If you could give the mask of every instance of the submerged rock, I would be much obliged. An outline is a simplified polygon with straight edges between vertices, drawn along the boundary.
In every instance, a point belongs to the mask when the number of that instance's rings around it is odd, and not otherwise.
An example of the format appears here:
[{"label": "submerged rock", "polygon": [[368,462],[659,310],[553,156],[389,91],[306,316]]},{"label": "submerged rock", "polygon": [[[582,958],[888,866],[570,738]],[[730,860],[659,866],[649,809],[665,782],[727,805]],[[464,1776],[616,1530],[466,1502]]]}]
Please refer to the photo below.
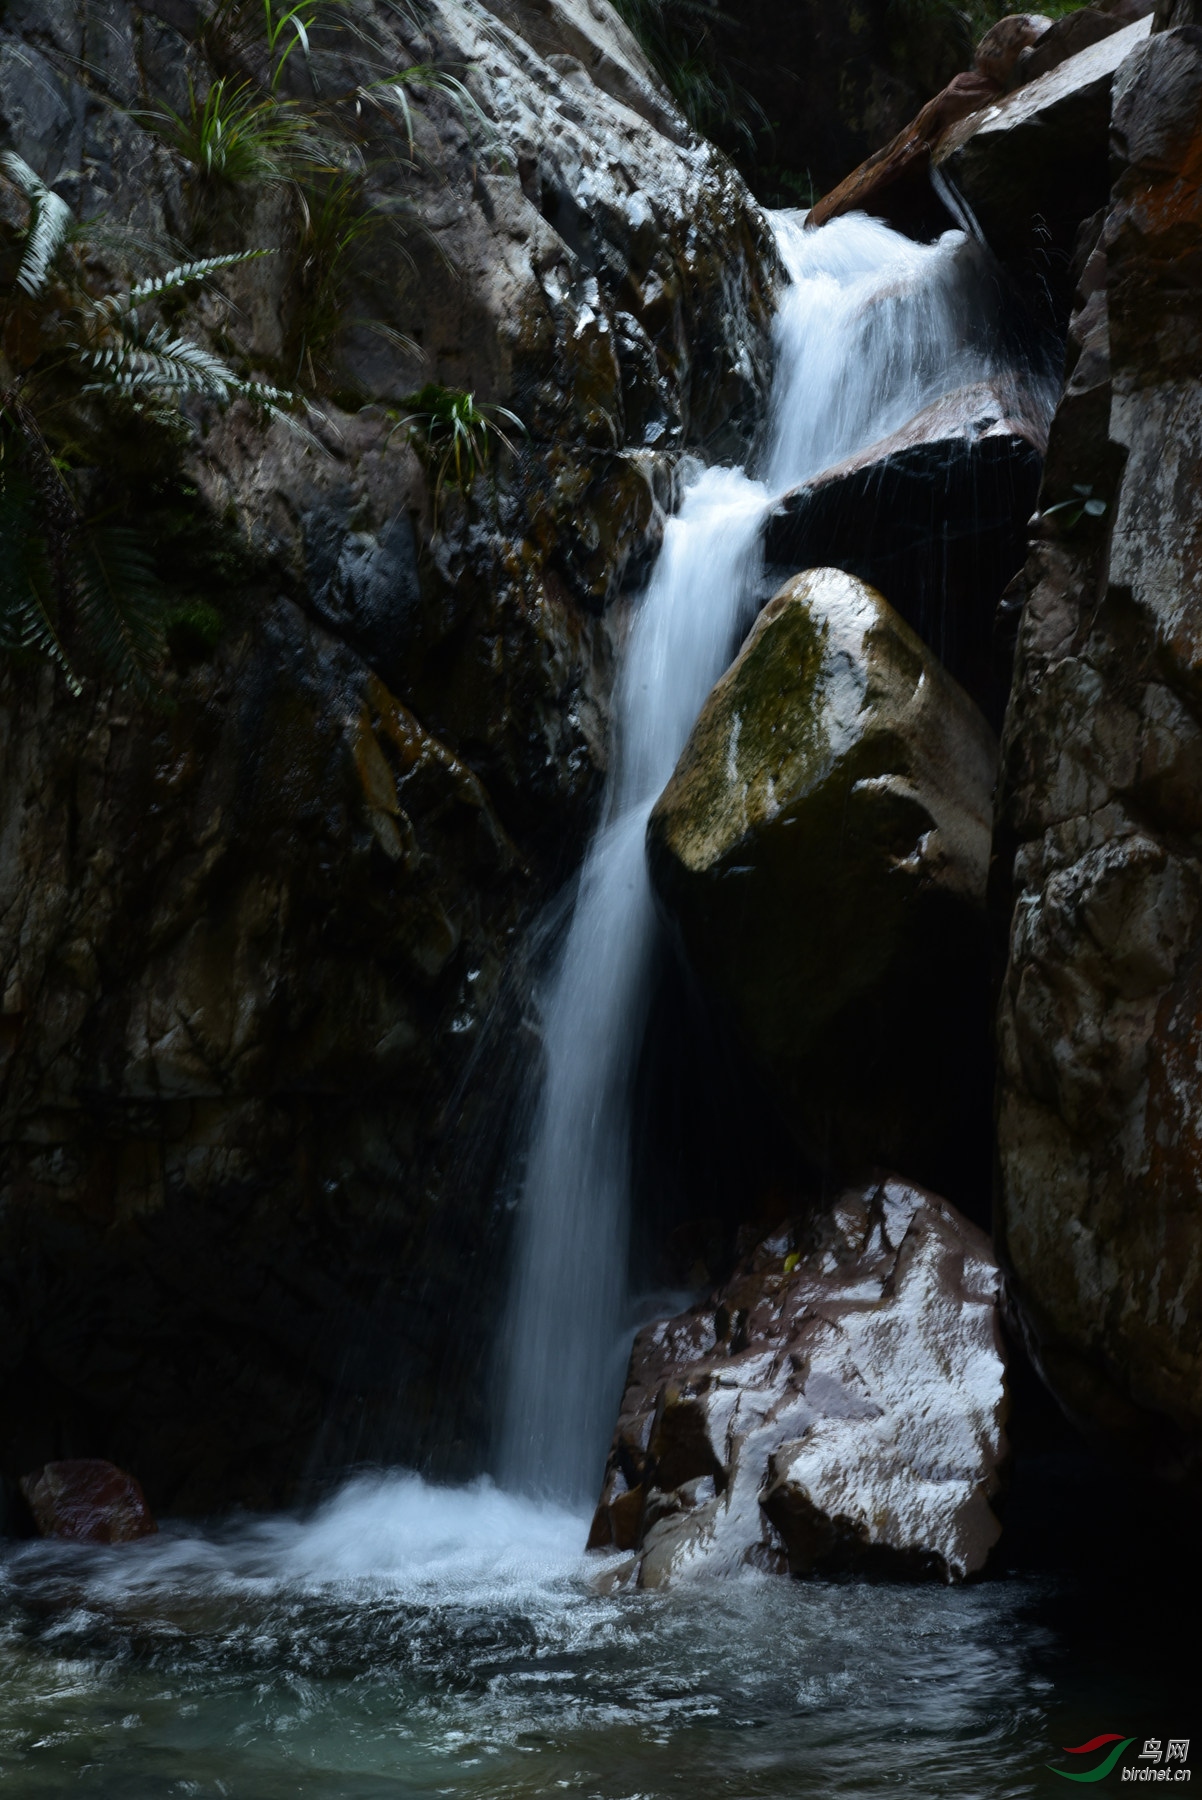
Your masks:
[{"label": "submerged rock", "polygon": [[993,660],[993,622],[999,597],[1026,557],[1026,524],[1037,496],[1046,436],[1046,403],[1031,386],[1014,379],[965,387],[940,398],[887,439],[868,447],[782,499],[765,530],[767,562],[781,568],[839,567],[878,588],[940,658],[947,669],[999,725],[1005,698]]},{"label": "submerged rock", "polygon": [[138,1481],[111,1463],[96,1459],[74,1459],[47,1463],[40,1471],[21,1478],[20,1486],[41,1535],[94,1544],[113,1544],[131,1541],[156,1533],[157,1527]]},{"label": "submerged rock", "polygon": [[1071,1417],[1093,1435],[1168,1473],[1197,1464],[1202,1451],[1202,795],[1202,253],[1202,41],[1195,25],[1153,36],[1117,75],[1112,139],[1122,159],[1112,205],[1084,268],[1072,336],[1068,390],[1052,425],[1041,529],[1029,561],[999,804],[998,871],[1011,876],[1010,948],[1000,1008],[998,1247],[1011,1267],[1017,1310],[1039,1368]]},{"label": "submerged rock", "polygon": [[635,1551],[621,1578],[645,1587],[750,1566],[799,1574],[851,1570],[958,1580],[981,1569],[1001,1530],[990,1505],[1005,1452],[1006,1386],[999,1312],[1000,1277],[986,1237],[947,1203],[893,1177],[845,1193],[829,1215],[809,1227],[794,1252],[787,1233],[767,1240],[719,1293],[676,1318],[646,1326],[637,1337],[589,1547]]},{"label": "submerged rock", "polygon": [[829,568],[798,576],[765,608],[732,667],[713,690],[649,825],[649,853],[656,890],[702,986],[719,1002],[785,1102],[787,1120],[812,1156],[837,1168],[880,1162],[974,1185],[962,1161],[976,1131],[988,1136],[984,903],[996,745],[982,714],[883,597],[851,576]]}]

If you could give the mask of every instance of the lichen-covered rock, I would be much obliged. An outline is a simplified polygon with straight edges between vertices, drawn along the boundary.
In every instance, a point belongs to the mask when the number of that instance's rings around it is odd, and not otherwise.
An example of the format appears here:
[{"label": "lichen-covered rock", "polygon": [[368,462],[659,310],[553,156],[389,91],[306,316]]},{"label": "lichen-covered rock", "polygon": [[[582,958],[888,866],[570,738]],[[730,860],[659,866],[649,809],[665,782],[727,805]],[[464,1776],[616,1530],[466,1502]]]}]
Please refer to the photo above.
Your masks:
[{"label": "lichen-covered rock", "polygon": [[652,878],[691,965],[785,1099],[788,1119],[813,1158],[839,1169],[880,1161],[932,1177],[953,1171],[961,1190],[982,1178],[959,1161],[985,1105],[984,901],[996,743],[980,712],[882,596],[842,571],[819,570],[796,578],[765,608],[732,667],[715,687],[649,823]]},{"label": "lichen-covered rock", "polygon": [[[683,449],[737,450],[755,422],[776,264],[763,220],[734,172],[676,113],[631,36],[604,0],[436,0],[414,11],[364,0],[351,33],[324,16],[279,76],[278,97],[311,105],[315,81],[374,224],[341,269],[338,327],[307,362],[303,225],[291,182],[209,182],[144,124],[145,107],[187,107],[218,73],[268,90],[272,70],[254,8],[209,23],[193,0],[12,0],[0,25],[0,137],[61,192],[77,214],[184,242],[192,255],[264,245],[276,250],[221,277],[235,315],[212,292],[188,301],[188,328],[209,343],[231,328],[248,371],[291,386],[317,369],[316,446],[242,408],[209,417],[177,470],[147,466],[145,521],[186,613],[221,614],[221,637],[183,633],[162,707],[94,689],[77,701],[49,669],[6,667],[0,679],[0,1467],[15,1477],[67,1444],[102,1441],[140,1473],[157,1508],[274,1501],[289,1493],[322,1433],[333,1460],[467,1438],[473,1401],[453,1373],[489,1327],[490,1283],[467,1301],[469,1265],[500,1267],[481,1247],[485,1202],[449,1162],[446,1123],[481,1124],[460,1086],[520,927],[582,841],[602,776],[613,643],[622,600],[654,552]],[[428,381],[506,404],[523,422],[465,496],[450,482],[436,499],[404,427],[405,397]],[[448,89],[412,88],[410,124],[371,102],[382,77],[430,64],[467,85],[478,114]],[[127,254],[106,238],[92,252],[101,271]]]},{"label": "lichen-covered rock", "polygon": [[1001,1530],[990,1505],[1005,1452],[1005,1373],[999,1318],[1000,1276],[986,1237],[945,1202],[893,1177],[844,1194],[829,1214],[800,1233],[793,1251],[789,1232],[767,1240],[718,1294],[676,1318],[645,1326],[637,1338],[589,1547],[634,1551],[618,1578],[646,1587],[752,1567],[798,1574],[851,1570],[958,1580],[981,1569]]},{"label": "lichen-covered rock", "polygon": [[21,1478],[20,1487],[41,1536],[95,1544],[113,1544],[135,1541],[158,1531],[138,1481],[111,1463],[93,1458],[49,1462],[39,1471]]},{"label": "lichen-covered rock", "polygon": [[998,866],[1013,872],[1012,928],[1001,1010],[999,1243],[1011,1267],[1020,1315],[1039,1366],[1069,1414],[1091,1432],[1168,1470],[1196,1460],[1202,1439],[1202,1108],[1197,1077],[1202,1046],[1202,589],[1202,524],[1197,501],[1202,475],[1202,37],[1191,26],[1152,37],[1116,77],[1113,131],[1123,162],[1111,209],[1082,276],[1068,388],[1051,430],[1042,533],[1032,548],[1001,789]]},{"label": "lichen-covered rock", "polygon": [[997,600],[1026,557],[1026,524],[1038,494],[1049,401],[1031,385],[1013,380],[977,384],[945,394],[890,436],[829,469],[782,499],[766,526],[765,555],[780,571],[834,565],[880,590],[998,726],[1006,696],[994,665],[993,634]]}]

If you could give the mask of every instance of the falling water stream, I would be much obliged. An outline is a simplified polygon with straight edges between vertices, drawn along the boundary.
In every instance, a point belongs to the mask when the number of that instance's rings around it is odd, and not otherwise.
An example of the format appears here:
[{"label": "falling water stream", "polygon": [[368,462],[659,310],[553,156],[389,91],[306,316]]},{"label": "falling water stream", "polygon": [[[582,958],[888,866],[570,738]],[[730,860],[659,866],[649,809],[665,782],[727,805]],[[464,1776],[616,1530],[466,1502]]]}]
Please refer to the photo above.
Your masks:
[{"label": "falling water stream", "polygon": [[959,231],[922,246],[859,214],[807,233],[798,215],[782,214],[774,227],[790,280],[776,318],[774,380],[762,480],[732,467],[699,469],[666,529],[661,553],[633,622],[617,685],[609,777],[600,824],[585,859],[575,905],[544,1007],[544,1052],[518,1228],[517,1263],[504,1348],[506,1387],[501,1476],[505,1485],[578,1503],[595,1493],[629,1343],[623,1331],[630,1215],[632,1086],[648,1010],[657,925],[643,848],[648,815],[670,776],[707,693],[724,669],[751,617],[760,582],[762,523],[775,498],[900,427],[927,404],[955,388],[1000,373],[995,291],[988,259]]},{"label": "falling water stream", "polygon": [[591,1498],[621,1376],[630,1177],[630,1105],[656,930],[642,852],[645,824],[711,685],[730,657],[758,596],[760,524],[775,495],[888,432],[945,390],[990,372],[997,357],[989,267],[961,233],[922,248],[865,219],[847,218],[808,235],[787,215],[776,226],[790,277],[777,324],[777,371],[760,478],[729,468],[696,472],[633,621],[618,685],[610,786],[545,1003],[545,1059],[529,1147],[508,1344],[505,1482],[444,1489],[399,1472],[360,1476],[308,1515],[166,1526],[160,1536],[110,1550],[48,1543],[9,1544],[0,1555],[0,1791],[102,1800],[533,1800],[560,1793],[596,1800],[829,1800],[908,1791],[920,1796],[1028,1796],[1048,1792],[1048,1753],[1101,1731],[1169,1733],[1184,1728],[1151,1582],[1114,1564],[1115,1546],[1143,1543],[1126,1501],[1105,1512],[1114,1484],[1051,1467],[1017,1482],[1002,1556],[990,1581],[958,1590],[831,1581],[795,1583],[759,1574],[662,1593],[605,1592],[606,1558],[582,1552]]}]

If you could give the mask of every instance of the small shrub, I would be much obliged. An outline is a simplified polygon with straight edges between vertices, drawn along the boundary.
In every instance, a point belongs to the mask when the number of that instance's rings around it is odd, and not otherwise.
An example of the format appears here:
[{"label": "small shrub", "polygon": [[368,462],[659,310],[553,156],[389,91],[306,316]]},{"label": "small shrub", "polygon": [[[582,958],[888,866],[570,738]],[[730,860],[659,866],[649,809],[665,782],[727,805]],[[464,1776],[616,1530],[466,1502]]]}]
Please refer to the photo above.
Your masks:
[{"label": "small shrub", "polygon": [[513,451],[513,443],[497,422],[500,417],[522,432],[525,428],[514,413],[501,405],[477,402],[473,394],[430,383],[403,402],[413,410],[397,422],[397,429],[406,426],[432,480],[436,515],[447,483],[451,481],[464,498],[470,494],[476,478],[491,462],[494,438]]},{"label": "small shrub", "polygon": [[287,179],[313,159],[316,152],[309,119],[292,104],[262,94],[248,81],[236,83],[225,77],[214,80],[201,101],[189,81],[189,110],[183,116],[165,105],[137,114],[138,120],[170,144],[207,179],[232,183],[269,182]]}]

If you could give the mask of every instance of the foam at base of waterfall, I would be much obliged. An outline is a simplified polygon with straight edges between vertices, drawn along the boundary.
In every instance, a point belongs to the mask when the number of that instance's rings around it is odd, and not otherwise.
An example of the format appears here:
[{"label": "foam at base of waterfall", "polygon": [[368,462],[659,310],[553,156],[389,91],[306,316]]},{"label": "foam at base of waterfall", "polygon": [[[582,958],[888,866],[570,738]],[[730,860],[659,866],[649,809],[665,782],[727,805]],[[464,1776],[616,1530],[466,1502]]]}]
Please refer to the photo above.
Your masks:
[{"label": "foam at base of waterfall", "polygon": [[26,1580],[56,1570],[98,1601],[176,1593],[203,1596],[242,1588],[262,1594],[284,1589],[304,1593],[340,1588],[425,1605],[515,1607],[595,1571],[583,1551],[589,1520],[578,1512],[505,1492],[487,1478],[462,1487],[438,1486],[413,1473],[392,1471],[357,1475],[310,1513],[242,1518],[208,1529],[167,1522],[159,1534],[119,1549],[38,1541],[10,1548],[6,1569]]}]

